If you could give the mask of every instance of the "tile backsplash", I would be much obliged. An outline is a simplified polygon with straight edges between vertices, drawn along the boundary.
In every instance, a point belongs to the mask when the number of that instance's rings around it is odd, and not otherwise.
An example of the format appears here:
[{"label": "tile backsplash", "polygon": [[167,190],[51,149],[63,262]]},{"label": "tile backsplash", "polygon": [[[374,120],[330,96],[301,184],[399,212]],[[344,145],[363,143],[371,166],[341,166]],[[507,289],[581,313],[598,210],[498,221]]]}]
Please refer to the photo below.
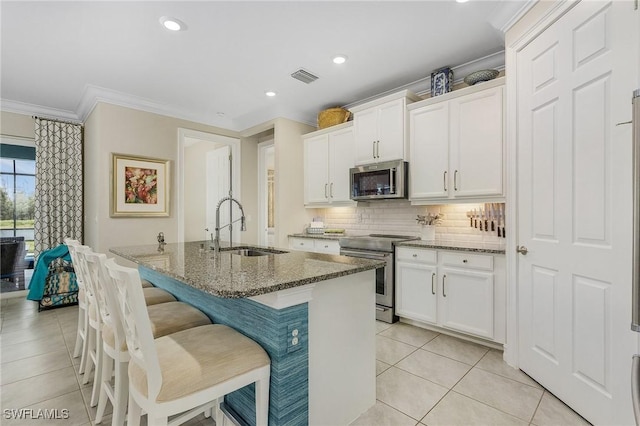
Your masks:
[{"label": "tile backsplash", "polygon": [[470,226],[470,221],[466,212],[484,207],[484,204],[454,204],[423,206],[413,206],[407,201],[377,201],[367,204],[362,203],[357,207],[343,207],[318,209],[315,215],[321,218],[327,228],[344,228],[347,233],[354,234],[382,233],[406,235],[421,235],[421,226],[416,221],[417,215],[424,215],[428,213],[442,213],[444,217],[440,224],[436,225],[436,238],[443,240],[501,243],[505,240],[498,236],[496,231],[484,231]]}]

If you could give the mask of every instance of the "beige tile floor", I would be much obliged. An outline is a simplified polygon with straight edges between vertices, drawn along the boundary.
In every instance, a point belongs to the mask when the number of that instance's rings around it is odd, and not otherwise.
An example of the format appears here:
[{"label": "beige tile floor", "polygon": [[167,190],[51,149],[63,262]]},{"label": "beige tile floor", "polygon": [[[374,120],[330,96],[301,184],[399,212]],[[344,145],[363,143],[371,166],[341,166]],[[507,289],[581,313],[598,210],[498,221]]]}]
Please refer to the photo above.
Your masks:
[{"label": "beige tile floor", "polygon": [[377,321],[376,351],[377,367],[377,404],[355,421],[352,425],[446,426],[491,425],[526,425],[547,426],[590,425],[585,420],[524,373],[508,366],[502,359],[502,352],[442,334],[401,323],[391,325]]},{"label": "beige tile floor", "polygon": [[[583,419],[526,375],[507,366],[502,360],[501,352],[427,330],[400,323],[393,324],[377,323],[377,404],[355,421],[353,425],[537,425],[589,425]],[[0,425],[90,425],[95,417],[95,408],[89,407],[91,384],[83,385],[78,370],[79,358],[72,358],[77,320],[77,307],[67,307],[38,313],[36,303],[18,299],[0,299]],[[69,418],[54,421],[8,419],[4,409],[47,409],[68,410]],[[188,425],[214,425],[215,421],[200,416],[190,421]],[[110,424],[112,408],[108,405],[103,424]]]},{"label": "beige tile floor", "polygon": [[[66,426],[91,425],[95,418],[96,408],[89,407],[92,385],[92,379],[87,385],[82,385],[82,376],[78,374],[79,358],[71,358],[74,349],[78,310],[77,306],[59,308],[38,313],[36,303],[20,298],[0,300],[0,422],[2,426],[18,425],[62,425]],[[35,416],[38,409],[58,410],[59,417],[63,416],[62,410],[68,410],[68,419],[50,420],[35,419],[25,420],[8,419],[5,410],[22,408],[32,409]],[[199,416],[185,424],[189,426],[215,425],[214,420]],[[110,425],[112,408],[108,403],[105,416],[101,424]],[[146,425],[144,416],[140,424]]]}]

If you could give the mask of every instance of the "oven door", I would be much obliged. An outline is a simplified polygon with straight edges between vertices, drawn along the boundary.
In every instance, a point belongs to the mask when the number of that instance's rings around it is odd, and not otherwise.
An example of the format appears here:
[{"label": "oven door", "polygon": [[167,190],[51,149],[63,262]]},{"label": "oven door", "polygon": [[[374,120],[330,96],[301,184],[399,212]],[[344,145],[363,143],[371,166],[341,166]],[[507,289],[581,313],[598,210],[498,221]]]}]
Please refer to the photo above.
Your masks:
[{"label": "oven door", "polygon": [[346,256],[378,260],[382,260],[386,262],[386,266],[375,270],[376,281],[375,285],[376,291],[376,304],[388,308],[392,310],[394,294],[393,289],[393,253],[364,250],[350,249],[341,249],[340,254]]}]

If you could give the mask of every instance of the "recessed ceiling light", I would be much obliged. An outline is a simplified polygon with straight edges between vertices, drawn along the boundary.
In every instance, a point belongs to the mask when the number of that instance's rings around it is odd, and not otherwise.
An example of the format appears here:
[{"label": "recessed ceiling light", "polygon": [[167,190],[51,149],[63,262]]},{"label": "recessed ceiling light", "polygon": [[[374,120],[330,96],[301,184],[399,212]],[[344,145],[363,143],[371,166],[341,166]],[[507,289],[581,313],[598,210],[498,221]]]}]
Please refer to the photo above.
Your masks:
[{"label": "recessed ceiling light", "polygon": [[346,62],[348,58],[346,55],[337,55],[332,58],[333,63],[338,64],[342,64]]},{"label": "recessed ceiling light", "polygon": [[465,3],[469,0],[456,0],[456,2],[461,3]]},{"label": "recessed ceiling light", "polygon": [[265,91],[265,95],[269,97],[273,97],[276,96],[276,92],[275,91],[267,90],[269,91]]},{"label": "recessed ceiling light", "polygon": [[159,19],[159,20],[162,25],[167,29],[173,31],[179,31],[186,30],[186,24],[183,22],[175,18],[171,17],[164,16]]}]

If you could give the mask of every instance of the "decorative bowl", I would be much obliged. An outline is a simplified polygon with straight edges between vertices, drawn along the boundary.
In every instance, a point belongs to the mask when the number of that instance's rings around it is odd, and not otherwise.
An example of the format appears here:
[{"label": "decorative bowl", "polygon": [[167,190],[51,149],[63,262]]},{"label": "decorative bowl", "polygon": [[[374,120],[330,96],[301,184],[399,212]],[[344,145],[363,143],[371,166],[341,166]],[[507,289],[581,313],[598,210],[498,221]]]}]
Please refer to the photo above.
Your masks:
[{"label": "decorative bowl", "polygon": [[479,82],[487,81],[491,80],[495,78],[499,75],[499,71],[491,69],[483,70],[474,72],[468,75],[464,78],[464,82],[470,86],[475,84]]}]

